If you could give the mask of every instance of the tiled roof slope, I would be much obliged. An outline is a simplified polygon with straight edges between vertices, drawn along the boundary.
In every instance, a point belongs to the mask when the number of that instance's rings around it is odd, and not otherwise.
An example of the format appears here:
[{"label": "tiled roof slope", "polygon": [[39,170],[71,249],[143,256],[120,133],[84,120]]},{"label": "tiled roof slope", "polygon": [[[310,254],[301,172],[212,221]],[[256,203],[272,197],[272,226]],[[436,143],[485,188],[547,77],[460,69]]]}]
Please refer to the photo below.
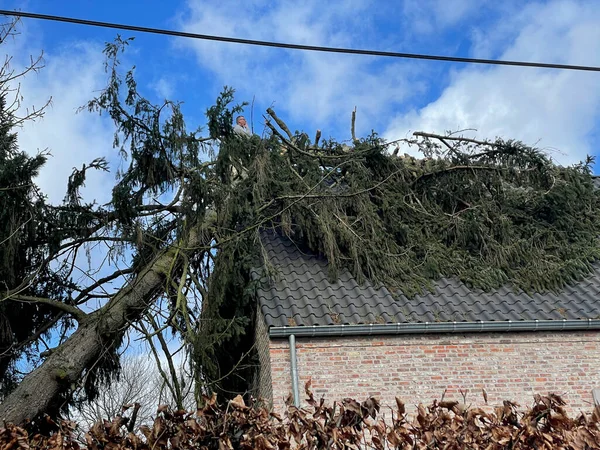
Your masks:
[{"label": "tiled roof slope", "polygon": [[502,288],[494,292],[486,292],[470,289],[457,280],[444,278],[437,281],[431,291],[410,299],[402,294],[394,296],[385,288],[376,289],[369,283],[360,286],[348,270],[341,271],[337,282],[332,283],[328,280],[326,260],[301,251],[291,240],[269,232],[261,235],[270,263],[277,269],[271,280],[263,279],[258,290],[260,308],[268,327],[355,324],[372,324],[438,322],[518,321],[531,320],[600,319],[600,265],[589,277],[574,285],[565,287],[562,292],[529,295]]}]

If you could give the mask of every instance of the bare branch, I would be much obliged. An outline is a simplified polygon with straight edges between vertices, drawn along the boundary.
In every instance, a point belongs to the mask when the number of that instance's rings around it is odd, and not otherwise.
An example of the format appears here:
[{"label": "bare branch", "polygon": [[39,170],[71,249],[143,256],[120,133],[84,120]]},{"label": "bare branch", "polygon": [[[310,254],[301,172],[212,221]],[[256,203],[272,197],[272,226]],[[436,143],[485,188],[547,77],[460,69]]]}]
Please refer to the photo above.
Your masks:
[{"label": "bare branch", "polygon": [[294,138],[284,121],[279,118],[276,114],[272,108],[268,108],[266,111],[275,121],[280,128],[286,133],[290,141]]},{"label": "bare branch", "polygon": [[351,123],[351,133],[352,141],[355,142],[356,140],[355,129],[356,111],[357,111],[356,106],[352,112]]},{"label": "bare branch", "polygon": [[[467,142],[487,146],[500,146],[496,142],[484,141],[462,137],[456,136],[446,136],[435,134],[423,132],[414,132],[413,135],[419,137],[432,138],[437,139],[441,141],[446,140],[454,141]],[[444,145],[448,145],[447,143]]]},{"label": "bare branch", "polygon": [[128,269],[118,270],[111,274],[107,276],[100,279],[94,283],[82,290],[78,296],[72,301],[76,304],[81,303],[87,295],[100,286],[106,283],[114,280],[120,277],[134,273],[133,267]]},{"label": "bare branch", "polygon": [[[171,393],[176,401],[178,409],[183,409],[183,396],[181,387],[175,366],[169,349],[166,341],[161,331],[156,334],[160,344],[168,365],[171,382]],[[146,317],[151,324],[154,330],[159,330],[159,325],[154,318],[148,313]],[[161,371],[161,375],[165,376],[164,372]],[[158,359],[156,364],[159,364]],[[167,382],[166,377],[164,382]]]}]

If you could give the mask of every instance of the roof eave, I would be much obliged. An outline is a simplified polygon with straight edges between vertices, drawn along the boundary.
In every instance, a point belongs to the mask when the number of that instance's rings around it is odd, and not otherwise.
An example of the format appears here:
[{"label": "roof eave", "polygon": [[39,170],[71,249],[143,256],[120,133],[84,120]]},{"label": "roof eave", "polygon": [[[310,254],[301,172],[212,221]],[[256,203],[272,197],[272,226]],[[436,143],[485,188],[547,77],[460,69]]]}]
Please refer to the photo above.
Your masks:
[{"label": "roof eave", "polygon": [[270,326],[269,331],[269,338],[286,338],[292,335],[298,337],[329,337],[352,336],[387,335],[425,334],[440,333],[467,333],[490,332],[558,331],[577,331],[600,330],[600,319],[585,319],[569,320],[565,319],[560,321],[556,320],[494,321],[460,322],[434,322],[412,323],[371,324],[313,326],[286,326],[282,327]]}]

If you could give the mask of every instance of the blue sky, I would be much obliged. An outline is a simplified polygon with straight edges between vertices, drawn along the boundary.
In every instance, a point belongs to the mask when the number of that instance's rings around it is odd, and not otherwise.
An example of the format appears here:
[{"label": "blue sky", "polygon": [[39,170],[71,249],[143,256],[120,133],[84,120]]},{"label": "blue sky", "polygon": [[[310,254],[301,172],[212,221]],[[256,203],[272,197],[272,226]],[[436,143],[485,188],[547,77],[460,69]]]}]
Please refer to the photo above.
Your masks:
[{"label": "blue sky", "polygon": [[[388,139],[398,139],[418,130],[442,133],[467,128],[478,129],[470,136],[515,138],[544,149],[558,162],[568,165],[596,152],[595,143],[600,135],[600,74],[524,68],[496,67],[293,51],[121,32],[124,37],[136,37],[124,60],[124,67],[135,66],[141,90],[156,101],[166,98],[182,101],[189,127],[205,124],[204,112],[225,84],[236,88],[238,101],[254,101],[254,109],[245,111],[257,134],[263,133],[262,114],[271,105],[292,128],[312,133],[319,127],[326,138],[350,139],[350,113],[357,106],[357,132],[362,136],[374,129]],[[353,0],[334,2],[311,0],[300,2],[181,0],[170,1],[0,0],[1,8],[211,34],[295,43],[486,58],[512,59],[600,66],[600,4],[595,0],[506,1],[470,0]],[[30,76],[21,84],[26,105],[40,105],[51,95],[54,101],[42,122],[24,127],[20,136],[21,147],[27,151],[48,148],[53,155],[39,181],[54,202],[61,200],[70,169],[98,156],[105,156],[115,164],[115,152],[111,147],[113,126],[103,118],[74,111],[105,85],[101,51],[105,42],[114,39],[116,30],[24,19],[18,39],[2,46],[5,52],[14,53],[17,64],[44,49],[46,68],[39,74]],[[104,201],[115,173],[97,175],[89,181],[85,196]]]}]

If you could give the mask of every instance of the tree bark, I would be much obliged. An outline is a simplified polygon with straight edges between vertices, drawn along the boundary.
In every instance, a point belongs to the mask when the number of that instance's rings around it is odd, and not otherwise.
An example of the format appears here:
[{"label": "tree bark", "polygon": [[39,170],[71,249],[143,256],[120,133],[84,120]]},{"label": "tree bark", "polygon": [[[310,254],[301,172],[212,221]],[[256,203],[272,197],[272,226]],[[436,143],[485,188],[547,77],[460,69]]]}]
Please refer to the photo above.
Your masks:
[{"label": "tree bark", "polygon": [[125,286],[102,308],[90,314],[74,333],[47,358],[43,364],[27,375],[15,390],[7,396],[0,406],[0,421],[22,425],[29,419],[36,418],[45,412],[61,394],[71,388],[72,384],[80,380],[85,371],[91,368],[105,349],[124,336],[131,322],[140,318],[151,306],[164,287],[166,278],[181,252],[193,249],[200,244],[200,238],[204,233],[191,231],[189,239],[182,243],[180,251],[174,246],[162,252],[134,278],[132,282]]}]

